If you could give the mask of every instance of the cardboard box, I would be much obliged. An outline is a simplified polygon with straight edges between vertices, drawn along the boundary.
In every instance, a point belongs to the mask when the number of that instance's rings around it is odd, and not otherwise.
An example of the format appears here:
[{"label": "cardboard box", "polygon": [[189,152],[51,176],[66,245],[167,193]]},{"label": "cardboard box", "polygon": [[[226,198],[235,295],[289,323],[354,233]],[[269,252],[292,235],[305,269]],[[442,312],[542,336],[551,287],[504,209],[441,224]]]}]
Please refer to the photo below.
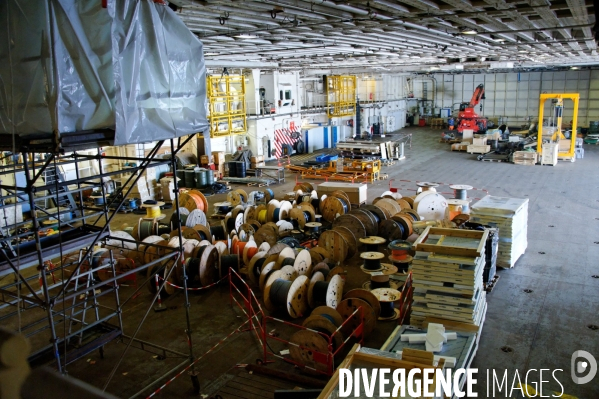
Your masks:
[{"label": "cardboard box", "polygon": [[222,152],[213,151],[212,153],[213,159],[215,164],[221,164],[225,163],[225,154],[226,153]]},{"label": "cardboard box", "polygon": [[570,149],[571,144],[571,140],[569,139],[560,139],[558,143],[559,143],[559,151],[562,152],[568,152]]},{"label": "cardboard box", "polygon": [[219,178],[224,177],[225,173],[225,164],[218,164],[217,166],[216,164],[215,174],[215,178]]},{"label": "cardboard box", "polygon": [[213,163],[214,163],[213,156],[211,155],[203,155],[201,156],[200,157],[200,161],[201,165],[207,165]]},{"label": "cardboard box", "polygon": [[474,130],[470,129],[464,129],[463,132],[463,136],[462,141],[472,143]]},{"label": "cardboard box", "polygon": [[250,162],[253,163],[259,163],[264,161],[264,156],[262,155],[258,155],[260,156],[254,156],[250,157]]},{"label": "cardboard box", "polygon": [[326,182],[318,185],[316,189],[319,197],[325,194],[329,195],[328,194],[334,191],[339,190],[344,191],[348,196],[350,200],[351,204],[357,205],[365,203],[367,200],[367,185],[363,183],[352,183],[330,182]]},{"label": "cardboard box", "polygon": [[251,168],[254,169],[257,167],[265,166],[265,162],[251,162]]}]

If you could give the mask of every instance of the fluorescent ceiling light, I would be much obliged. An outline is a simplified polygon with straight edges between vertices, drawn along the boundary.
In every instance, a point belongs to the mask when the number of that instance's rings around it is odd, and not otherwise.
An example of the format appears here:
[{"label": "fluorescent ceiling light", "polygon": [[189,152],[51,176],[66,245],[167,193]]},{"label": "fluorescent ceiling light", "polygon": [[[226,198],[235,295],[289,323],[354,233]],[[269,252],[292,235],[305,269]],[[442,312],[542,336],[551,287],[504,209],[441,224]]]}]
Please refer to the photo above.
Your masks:
[{"label": "fluorescent ceiling light", "polygon": [[236,35],[233,37],[244,39],[250,39],[257,38],[257,36],[256,35],[248,34],[239,34],[241,35]]},{"label": "fluorescent ceiling light", "polygon": [[203,56],[213,56],[220,55],[220,53],[216,52],[207,52],[203,54],[205,55]]},{"label": "fluorescent ceiling light", "polygon": [[476,29],[470,28],[465,28],[460,31],[461,34],[471,35],[475,35],[479,33],[478,32]]},{"label": "fluorescent ceiling light", "polygon": [[580,68],[576,66],[573,66],[569,69],[573,70],[577,70],[580,69]]}]

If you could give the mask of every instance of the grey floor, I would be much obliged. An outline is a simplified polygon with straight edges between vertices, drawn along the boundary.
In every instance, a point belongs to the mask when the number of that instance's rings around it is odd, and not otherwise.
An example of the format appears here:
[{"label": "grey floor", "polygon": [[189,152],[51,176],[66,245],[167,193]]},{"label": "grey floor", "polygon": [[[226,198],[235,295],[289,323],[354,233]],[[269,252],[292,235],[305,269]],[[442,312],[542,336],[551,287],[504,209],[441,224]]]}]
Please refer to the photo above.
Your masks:
[{"label": "grey floor", "polygon": [[[555,374],[567,394],[582,398],[599,398],[599,375],[587,385],[575,385],[570,377],[570,358],[575,350],[586,350],[599,358],[599,331],[590,329],[588,325],[599,325],[599,279],[591,277],[599,274],[599,182],[597,178],[599,167],[599,146],[585,146],[585,158],[574,163],[561,162],[556,166],[522,166],[504,163],[479,162],[474,155],[450,151],[449,145],[438,142],[440,131],[426,128],[410,128],[403,131],[413,133],[413,147],[406,150],[407,159],[385,170],[403,195],[413,195],[416,180],[468,184],[487,191],[492,195],[529,199],[528,248],[512,270],[499,270],[500,279],[495,289],[488,297],[488,310],[478,352],[472,366],[479,369],[479,378],[476,390],[480,397],[491,397],[487,392],[486,372],[491,369],[501,374],[507,368],[511,385],[516,369],[523,379],[528,369],[563,369]],[[191,295],[191,310],[195,355],[202,354],[244,321],[238,312],[229,305],[228,287],[220,287],[207,292]],[[259,356],[257,344],[248,332],[234,335],[199,363],[198,370],[203,393],[212,394],[234,377],[237,364],[251,363]],[[128,397],[176,364],[175,359],[157,360],[143,351],[132,350],[118,370],[107,390],[121,397]],[[151,314],[140,333],[141,337],[181,351],[185,350],[183,295],[177,295],[168,300],[168,312]],[[107,346],[105,361],[92,355],[70,367],[71,374],[100,387],[123,349],[123,344],[114,343]],[[150,295],[144,292],[125,311],[129,334],[147,306]],[[190,391],[189,378],[185,375],[176,380],[157,396],[164,398],[188,396]],[[393,329],[393,324],[379,324],[374,334],[366,341],[367,346],[378,348]],[[389,180],[383,180],[369,186],[368,196],[370,201],[388,188]],[[561,390],[549,372],[544,372],[544,395],[549,395],[548,390]],[[359,285],[365,277],[355,272],[348,281],[348,288]],[[294,184],[292,175],[284,186],[272,186],[279,193],[288,191]],[[538,374],[529,374],[529,383],[540,379]],[[471,197],[481,196],[483,191],[469,193]],[[347,265],[358,264],[356,258]],[[509,397],[518,397],[515,390]],[[495,397],[507,397],[496,392]],[[123,217],[118,223],[127,222]],[[92,365],[90,359],[98,360]],[[502,347],[512,349],[505,352]]]}]

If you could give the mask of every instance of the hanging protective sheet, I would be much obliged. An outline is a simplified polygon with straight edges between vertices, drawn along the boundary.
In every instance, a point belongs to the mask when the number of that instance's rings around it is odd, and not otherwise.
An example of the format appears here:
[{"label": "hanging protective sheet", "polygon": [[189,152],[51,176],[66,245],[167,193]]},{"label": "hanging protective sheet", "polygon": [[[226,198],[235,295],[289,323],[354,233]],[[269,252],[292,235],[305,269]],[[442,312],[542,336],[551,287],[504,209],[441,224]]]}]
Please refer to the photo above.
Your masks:
[{"label": "hanging protective sheet", "polygon": [[0,40],[0,133],[14,133],[20,136],[30,136],[40,133],[54,133],[77,132],[100,129],[115,129],[115,144],[139,143],[172,138],[204,131],[208,126],[206,118],[205,71],[201,42],[191,33],[176,14],[167,7],[149,0],[110,0],[104,9],[101,1],[69,0],[0,0],[0,20],[2,24]]}]

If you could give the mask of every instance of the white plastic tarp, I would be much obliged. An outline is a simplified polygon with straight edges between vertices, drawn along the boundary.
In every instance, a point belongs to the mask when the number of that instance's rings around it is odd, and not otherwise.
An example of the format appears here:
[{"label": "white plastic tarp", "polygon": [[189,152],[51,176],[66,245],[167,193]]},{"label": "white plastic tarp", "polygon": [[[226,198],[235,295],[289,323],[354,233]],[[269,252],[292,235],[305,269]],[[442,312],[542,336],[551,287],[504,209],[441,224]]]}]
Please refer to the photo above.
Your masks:
[{"label": "white plastic tarp", "polygon": [[36,133],[63,132],[78,132],[104,128],[115,129],[115,145],[139,143],[178,137],[207,130],[205,68],[201,42],[195,37],[172,10],[151,0],[108,0],[108,8],[102,8],[102,1],[72,0],[0,0],[0,20],[7,23],[1,28],[0,45],[0,132],[28,136]]}]

